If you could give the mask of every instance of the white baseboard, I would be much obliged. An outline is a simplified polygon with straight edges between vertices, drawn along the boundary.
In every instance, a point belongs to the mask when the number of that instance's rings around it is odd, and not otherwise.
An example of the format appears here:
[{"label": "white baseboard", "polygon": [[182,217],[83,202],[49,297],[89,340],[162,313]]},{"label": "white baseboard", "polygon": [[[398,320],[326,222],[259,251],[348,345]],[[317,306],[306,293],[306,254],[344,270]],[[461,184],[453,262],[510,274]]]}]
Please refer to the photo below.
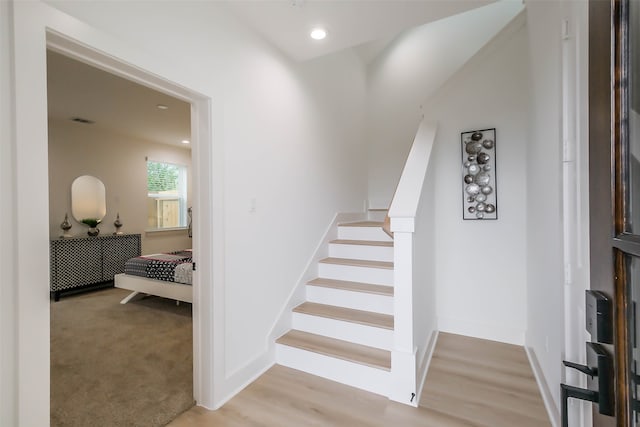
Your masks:
[{"label": "white baseboard", "polygon": [[273,350],[267,350],[240,368],[229,374],[225,375],[224,381],[220,382],[224,384],[220,393],[222,396],[220,399],[216,399],[216,406],[212,408],[206,406],[198,403],[198,406],[202,406],[209,410],[216,410],[220,408],[239,393],[245,388],[261,376],[275,364],[275,355]]},{"label": "white baseboard", "polygon": [[548,386],[534,352],[530,347],[525,346],[525,351],[535,378],[551,423],[553,427],[559,427],[561,423],[560,414],[554,402],[553,397]]}]

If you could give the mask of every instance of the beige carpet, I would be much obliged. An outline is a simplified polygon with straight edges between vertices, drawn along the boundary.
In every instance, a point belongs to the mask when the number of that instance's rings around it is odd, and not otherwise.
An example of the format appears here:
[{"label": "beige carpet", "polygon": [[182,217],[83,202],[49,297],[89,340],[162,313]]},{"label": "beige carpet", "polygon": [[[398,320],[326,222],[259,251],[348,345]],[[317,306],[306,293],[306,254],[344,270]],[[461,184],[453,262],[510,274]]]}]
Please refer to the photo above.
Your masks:
[{"label": "beige carpet", "polygon": [[143,427],[163,426],[194,404],[192,388],[192,327],[191,304],[183,303],[176,307],[175,301],[154,297],[145,297],[123,305],[118,302],[130,292],[119,289],[111,288],[73,296],[62,297],[60,301],[51,303],[51,426],[98,427],[137,426]]}]

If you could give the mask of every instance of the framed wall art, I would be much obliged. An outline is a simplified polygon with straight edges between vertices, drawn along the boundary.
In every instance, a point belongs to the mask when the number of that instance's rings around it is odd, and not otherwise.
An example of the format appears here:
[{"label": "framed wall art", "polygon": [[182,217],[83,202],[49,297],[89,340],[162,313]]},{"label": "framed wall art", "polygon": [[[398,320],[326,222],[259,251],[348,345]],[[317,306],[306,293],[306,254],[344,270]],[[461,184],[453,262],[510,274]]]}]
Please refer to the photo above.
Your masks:
[{"label": "framed wall art", "polygon": [[463,219],[468,220],[493,220],[498,219],[496,181],[496,128],[469,131],[461,133],[462,173]]}]

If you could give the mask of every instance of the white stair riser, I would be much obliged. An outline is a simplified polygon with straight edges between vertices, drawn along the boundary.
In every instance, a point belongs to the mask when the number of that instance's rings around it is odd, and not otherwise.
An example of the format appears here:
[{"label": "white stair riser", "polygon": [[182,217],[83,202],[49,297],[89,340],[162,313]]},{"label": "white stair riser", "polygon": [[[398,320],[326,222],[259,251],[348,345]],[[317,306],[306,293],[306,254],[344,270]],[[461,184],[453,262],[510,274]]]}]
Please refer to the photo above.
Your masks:
[{"label": "white stair riser", "polygon": [[362,227],[342,226],[338,226],[338,238],[348,240],[363,240],[386,241],[392,241],[391,237],[384,232],[381,227]]},{"label": "white stair riser", "polygon": [[355,259],[377,261],[384,261],[393,262],[393,247],[377,246],[343,244],[331,243],[329,246],[329,256],[339,258]]},{"label": "white stair riser", "polygon": [[317,303],[348,308],[393,315],[393,297],[385,295],[373,294],[362,292],[355,292],[346,290],[309,285],[306,288],[307,301]]},{"label": "white stair riser", "polygon": [[387,396],[390,382],[390,372],[308,351],[280,344],[276,344],[276,363],[347,385],[381,395]]},{"label": "white stair riser", "polygon": [[333,319],[294,312],[292,318],[292,325],[293,329],[333,338],[354,343],[391,351],[393,343],[393,330],[386,329]]},{"label": "white stair riser", "polygon": [[364,267],[352,266],[324,263],[318,263],[318,271],[319,277],[338,280],[350,281],[367,283],[393,286],[393,270],[391,269]]}]

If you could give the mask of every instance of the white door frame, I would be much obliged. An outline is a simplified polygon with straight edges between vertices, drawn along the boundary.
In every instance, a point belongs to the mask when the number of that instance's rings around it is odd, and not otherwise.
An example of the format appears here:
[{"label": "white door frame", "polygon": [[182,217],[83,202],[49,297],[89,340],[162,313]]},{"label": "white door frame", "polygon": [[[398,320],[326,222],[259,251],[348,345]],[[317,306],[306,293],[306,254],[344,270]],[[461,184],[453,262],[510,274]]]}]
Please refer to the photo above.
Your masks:
[{"label": "white door frame", "polygon": [[[563,359],[586,364],[585,343],[590,340],[585,324],[585,291],[590,288],[589,259],[589,219],[588,146],[585,142],[589,132],[588,125],[588,4],[586,3],[562,4],[564,19],[560,23],[562,33],[561,52],[561,67],[562,143],[563,155],[562,159],[563,229],[564,285],[564,346]],[[591,427],[591,403],[573,400],[569,407],[569,418],[582,427]],[[572,369],[564,369],[561,381],[574,386],[586,387],[586,378]]]},{"label": "white door frame", "polygon": [[[214,358],[214,348],[217,354],[225,354],[221,346],[214,347],[214,271],[217,279],[215,286],[222,293],[224,240],[222,231],[223,209],[221,147],[215,148],[212,136],[212,106],[210,98],[164,78],[155,68],[162,69],[162,62],[145,52],[137,51],[124,40],[112,38],[40,2],[13,2],[13,78],[15,114],[14,164],[13,179],[14,247],[11,259],[14,265],[15,279],[9,286],[15,296],[12,316],[2,328],[11,328],[17,338],[12,355],[13,365],[2,366],[2,377],[13,368],[12,385],[1,389],[15,389],[13,410],[8,416],[21,424],[45,426],[49,424],[50,347],[49,340],[49,242],[46,62],[46,50],[48,46],[82,61],[184,100],[192,104],[193,178],[194,235],[193,244],[198,268],[194,275],[193,335],[194,375],[194,396],[198,405],[215,408],[214,369],[222,366],[219,357]],[[216,320],[215,331],[223,330],[224,322]],[[223,318],[223,307],[217,307],[216,319]],[[212,238],[215,228],[217,237],[215,243]],[[217,306],[224,299],[216,298]]]},{"label": "white door frame", "polygon": [[[191,144],[193,195],[193,246],[196,265],[200,259],[206,259],[201,254],[211,253],[211,244],[207,239],[212,234],[199,232],[206,228],[204,218],[210,218],[210,214],[207,210],[209,189],[211,180],[210,174],[211,168],[206,159],[210,159],[211,133],[209,99],[203,96],[154,75],[133,65],[122,62],[117,59],[75,41],[58,33],[47,31],[47,48],[103,70],[187,102],[191,104]],[[202,325],[202,311],[199,298],[203,287],[211,281],[203,281],[198,269],[194,272],[193,283],[194,298],[193,307],[193,389],[195,401],[200,402],[203,395],[200,372],[203,368],[202,359],[201,331],[209,325]],[[205,264],[201,262],[201,269]]]}]

